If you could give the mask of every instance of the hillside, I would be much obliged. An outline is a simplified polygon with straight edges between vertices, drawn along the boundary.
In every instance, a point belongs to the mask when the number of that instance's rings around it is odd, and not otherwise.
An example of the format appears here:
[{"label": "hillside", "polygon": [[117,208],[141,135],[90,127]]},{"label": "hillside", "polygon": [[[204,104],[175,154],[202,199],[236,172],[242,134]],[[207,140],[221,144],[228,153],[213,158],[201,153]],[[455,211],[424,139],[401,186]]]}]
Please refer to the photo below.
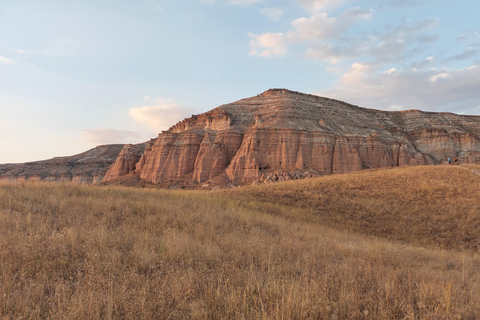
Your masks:
[{"label": "hillside", "polygon": [[90,184],[102,181],[104,176],[119,155],[124,146],[119,144],[98,146],[82,153],[73,156],[57,157],[47,160],[30,162],[18,164],[0,164],[0,180],[19,180],[42,181],[72,181],[78,183],[83,183]]},{"label": "hillside", "polygon": [[259,206],[276,207],[292,207],[305,211],[306,221],[318,223],[349,232],[355,232],[421,246],[432,246],[477,252],[480,248],[480,172],[480,166],[460,166],[447,165],[431,167],[424,166],[395,168],[386,170],[372,170],[343,175],[329,176],[318,179],[310,179],[264,186],[253,186],[225,192],[252,208]]},{"label": "hillside", "polygon": [[2,274],[0,281],[0,319],[39,318],[192,319],[219,318],[258,319],[474,319],[480,318],[480,260],[478,256],[480,210],[478,206],[480,179],[474,172],[480,167],[422,166],[369,171],[212,192],[178,191],[28,182],[0,182],[0,259]]}]

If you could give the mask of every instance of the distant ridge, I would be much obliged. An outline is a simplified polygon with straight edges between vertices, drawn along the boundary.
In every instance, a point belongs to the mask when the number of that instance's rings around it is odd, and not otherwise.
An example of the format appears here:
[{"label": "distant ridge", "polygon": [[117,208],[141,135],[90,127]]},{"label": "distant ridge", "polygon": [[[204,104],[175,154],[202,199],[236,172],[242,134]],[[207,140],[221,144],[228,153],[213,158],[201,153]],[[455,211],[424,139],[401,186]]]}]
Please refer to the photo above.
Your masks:
[{"label": "distant ridge", "polygon": [[0,165],[0,180],[19,180],[42,181],[70,181],[89,184],[99,182],[102,180],[107,170],[116,159],[124,146],[120,144],[114,144],[99,146],[77,155],[64,157],[56,157],[48,160],[28,162],[21,164],[6,164]]}]

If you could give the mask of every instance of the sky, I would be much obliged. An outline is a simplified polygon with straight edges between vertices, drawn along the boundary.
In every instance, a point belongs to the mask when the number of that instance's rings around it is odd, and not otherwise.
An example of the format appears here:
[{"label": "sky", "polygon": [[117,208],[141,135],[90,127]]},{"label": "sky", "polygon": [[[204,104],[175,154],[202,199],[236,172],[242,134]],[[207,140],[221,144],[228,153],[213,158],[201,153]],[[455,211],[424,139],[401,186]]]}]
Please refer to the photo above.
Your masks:
[{"label": "sky", "polygon": [[363,107],[393,111],[411,109],[462,114],[480,115],[480,1],[461,0],[181,0],[0,0],[0,163],[26,162],[76,154],[102,144],[144,142],[188,116],[208,111],[220,105],[256,95],[271,88],[283,88],[337,99]]}]

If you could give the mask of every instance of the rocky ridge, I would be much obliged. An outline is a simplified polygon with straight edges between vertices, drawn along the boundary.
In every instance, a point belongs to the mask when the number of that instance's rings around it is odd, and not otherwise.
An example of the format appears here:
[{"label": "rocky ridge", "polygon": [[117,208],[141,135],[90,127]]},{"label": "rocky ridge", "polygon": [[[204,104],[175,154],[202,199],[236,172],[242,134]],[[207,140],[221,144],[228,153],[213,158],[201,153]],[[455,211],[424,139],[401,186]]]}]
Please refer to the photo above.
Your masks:
[{"label": "rocky ridge", "polygon": [[52,159],[18,164],[4,164],[0,165],[0,180],[39,181],[72,181],[78,183],[88,184],[101,182],[105,174],[112,164],[117,158],[124,146],[120,144],[115,144],[111,145],[106,145],[98,146],[85,152],[73,156],[61,157],[56,157]]},{"label": "rocky ridge", "polygon": [[[345,173],[364,169],[410,165],[430,165],[444,163],[447,156],[457,156],[462,163],[480,163],[480,116],[463,116],[450,113],[437,113],[415,110],[390,112],[363,108],[335,100],[282,89],[270,89],[259,95],[221,106],[203,114],[193,116],[178,123],[149,142],[135,168],[131,164],[129,172],[137,174],[142,180],[158,185],[176,185],[174,181],[181,181],[186,186],[201,184],[207,188],[210,182],[220,179],[235,185],[280,181],[328,174]],[[104,177],[103,181],[112,181],[121,176],[120,171]]]}]

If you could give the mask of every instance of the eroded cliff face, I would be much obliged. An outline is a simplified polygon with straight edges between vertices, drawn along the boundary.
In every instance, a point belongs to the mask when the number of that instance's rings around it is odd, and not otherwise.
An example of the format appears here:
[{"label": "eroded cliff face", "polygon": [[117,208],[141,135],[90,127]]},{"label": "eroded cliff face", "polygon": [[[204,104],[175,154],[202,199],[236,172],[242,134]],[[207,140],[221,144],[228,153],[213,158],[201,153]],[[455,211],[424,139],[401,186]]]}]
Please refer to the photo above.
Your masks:
[{"label": "eroded cliff face", "polygon": [[119,144],[98,146],[97,147],[77,155],[64,157],[58,157],[48,160],[38,161],[19,164],[12,164],[0,165],[0,180],[40,181],[70,181],[85,184],[90,184],[100,182],[109,168],[116,159],[123,147]]},{"label": "eroded cliff face", "polygon": [[107,181],[115,179],[128,174],[134,171],[136,166],[140,159],[148,144],[148,142],[137,144],[130,144],[124,145],[122,149],[117,157],[104,176],[102,180]]},{"label": "eroded cliff face", "polygon": [[[235,185],[286,180],[326,174],[345,173],[364,169],[410,165],[441,164],[449,156],[458,158],[462,163],[480,163],[480,117],[455,115],[450,113],[431,113],[414,110],[399,112],[388,112],[362,108],[331,99],[280,89],[271,89],[257,96],[221,106],[206,113],[185,119],[150,141],[133,171],[146,181],[160,185],[181,180],[198,184],[214,180],[221,177]],[[132,172],[132,162],[119,167],[129,169],[116,172]],[[108,181],[111,176],[105,176],[104,181]]]}]

